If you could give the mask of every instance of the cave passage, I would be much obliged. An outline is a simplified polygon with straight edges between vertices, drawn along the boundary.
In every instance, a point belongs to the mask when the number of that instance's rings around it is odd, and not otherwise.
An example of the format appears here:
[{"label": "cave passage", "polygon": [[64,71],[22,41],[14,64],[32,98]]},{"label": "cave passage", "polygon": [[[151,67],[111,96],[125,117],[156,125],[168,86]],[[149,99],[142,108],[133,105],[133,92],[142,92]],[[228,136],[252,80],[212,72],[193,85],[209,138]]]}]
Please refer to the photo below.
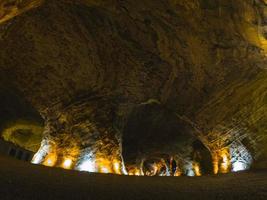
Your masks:
[{"label": "cave passage", "polygon": [[44,166],[99,173],[139,176],[202,176],[267,168],[267,0],[122,0],[0,0],[0,137],[34,153],[32,163]]},{"label": "cave passage", "polygon": [[[211,143],[204,144],[197,136],[186,133],[193,130],[184,120],[178,119],[176,115],[159,104],[152,101],[152,103],[139,105],[134,109],[130,115],[123,132],[123,137],[119,141],[116,137],[112,138],[105,132],[98,132],[98,130],[113,130],[100,128],[88,129],[88,127],[93,128],[92,124],[87,119],[85,124],[79,121],[79,133],[71,137],[65,134],[59,135],[62,130],[56,132],[56,134],[53,138],[51,132],[42,140],[40,148],[33,158],[32,163],[37,164],[41,164],[50,167],[58,167],[66,169],[73,169],[81,171],[141,176],[198,176],[210,174],[221,174],[246,170],[250,169],[253,161],[253,157],[247,148],[239,140],[235,140],[224,146],[217,147],[215,144],[221,142],[219,138]],[[172,143],[177,144],[172,147],[164,148],[158,148],[162,142]],[[52,130],[51,124],[44,131]],[[84,113],[81,109],[79,116]],[[81,131],[85,134],[81,138]],[[142,143],[139,142],[142,137]],[[165,137],[161,135],[164,133]]]},{"label": "cave passage", "polygon": [[[190,161],[190,159],[186,160],[181,159],[178,155],[171,157],[166,155],[163,157],[158,156],[147,160],[145,159],[137,166],[127,166],[127,171],[124,164],[120,159],[109,159],[109,157],[97,157],[88,150],[83,150],[77,162],[77,157],[73,157],[64,156],[59,159],[55,149],[49,143],[49,141],[42,141],[41,147],[34,157],[32,161],[33,164],[40,164],[51,167],[60,167],[66,169],[73,169],[81,171],[105,173],[109,173],[140,176],[179,176],[183,175],[190,176],[199,176],[207,174],[214,174],[234,172],[249,170],[253,161],[251,154],[243,145],[233,144],[228,147],[209,153],[212,158],[209,163],[201,157],[202,156],[197,149]],[[212,172],[207,169],[207,165],[212,165]],[[65,151],[69,151],[66,148]]]}]

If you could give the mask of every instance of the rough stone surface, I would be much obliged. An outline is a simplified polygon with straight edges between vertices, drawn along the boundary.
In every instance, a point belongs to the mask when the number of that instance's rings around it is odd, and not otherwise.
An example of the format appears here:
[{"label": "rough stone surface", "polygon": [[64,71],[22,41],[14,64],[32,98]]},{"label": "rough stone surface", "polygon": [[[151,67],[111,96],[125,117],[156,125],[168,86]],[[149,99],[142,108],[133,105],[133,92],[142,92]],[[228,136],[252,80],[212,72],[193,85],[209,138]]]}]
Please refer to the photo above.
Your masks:
[{"label": "rough stone surface", "polygon": [[[136,1],[131,0],[81,1],[76,2],[59,0],[55,1],[47,0],[40,6],[1,24],[0,29],[0,64],[1,72],[41,114],[52,131],[46,133],[56,143],[62,144],[62,135],[67,135],[81,150],[80,136],[77,137],[75,128],[82,129],[78,134],[85,133],[93,144],[87,144],[87,148],[107,137],[108,143],[121,149],[119,140],[130,133],[123,133],[128,123],[129,118],[136,107],[152,99],[177,116],[177,123],[182,120],[185,126],[192,126],[188,133],[178,133],[172,138],[177,139],[179,134],[186,134],[190,141],[199,138],[211,152],[230,146],[233,141],[246,146],[255,158],[255,167],[266,166],[267,151],[266,146],[267,138],[266,115],[267,107],[266,97],[267,77],[266,2],[261,0],[238,0],[234,1],[214,0],[162,0],[154,1],[150,0]],[[161,142],[164,136],[157,133],[153,139],[155,144],[161,144],[155,152],[172,147],[171,153],[180,142]],[[137,133],[131,133],[130,137],[135,141],[141,141],[134,147],[138,152],[144,149],[143,145],[151,133],[145,131],[142,137]],[[153,154],[154,147],[147,146],[146,153]],[[99,146],[96,151],[104,152]],[[157,127],[151,123],[151,129]],[[99,134],[92,134],[96,129]],[[171,135],[177,130],[173,128]],[[177,147],[177,155],[181,151]],[[144,121],[148,120],[144,114]],[[111,153],[103,153],[107,156]]]}]

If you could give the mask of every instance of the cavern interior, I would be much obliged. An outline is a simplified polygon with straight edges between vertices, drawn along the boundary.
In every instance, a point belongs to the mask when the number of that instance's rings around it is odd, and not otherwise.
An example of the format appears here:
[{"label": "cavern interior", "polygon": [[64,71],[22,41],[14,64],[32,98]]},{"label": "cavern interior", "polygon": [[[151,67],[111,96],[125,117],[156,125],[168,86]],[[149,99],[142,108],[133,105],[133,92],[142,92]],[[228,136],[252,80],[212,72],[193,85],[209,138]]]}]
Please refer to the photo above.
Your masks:
[{"label": "cavern interior", "polygon": [[0,0],[0,200],[56,199],[124,200],[219,199],[232,200],[245,199],[267,200],[267,0]]}]

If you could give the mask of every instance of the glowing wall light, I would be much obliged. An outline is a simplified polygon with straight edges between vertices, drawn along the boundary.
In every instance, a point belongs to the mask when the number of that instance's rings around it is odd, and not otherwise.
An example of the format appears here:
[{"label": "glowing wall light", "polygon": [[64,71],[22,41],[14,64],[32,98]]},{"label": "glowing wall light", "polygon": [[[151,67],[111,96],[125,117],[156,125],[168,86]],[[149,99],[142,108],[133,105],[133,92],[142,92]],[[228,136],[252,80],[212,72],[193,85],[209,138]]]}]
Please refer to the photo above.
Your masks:
[{"label": "glowing wall light", "polygon": [[116,160],[114,160],[113,163],[113,169],[116,174],[121,174],[120,165],[120,163]]},{"label": "glowing wall light", "polygon": [[54,153],[50,154],[46,157],[46,158],[43,163],[43,165],[50,167],[51,167],[55,166],[57,159],[57,155]]},{"label": "glowing wall light", "polygon": [[128,168],[128,172],[127,175],[134,176],[143,176],[144,174],[141,169],[137,168],[138,167],[133,167],[129,169]]},{"label": "glowing wall light", "polygon": [[230,170],[231,163],[230,160],[229,150],[227,149],[223,149],[220,153],[221,160],[222,160],[220,164],[220,172],[223,173],[228,173]]},{"label": "glowing wall light", "polygon": [[199,163],[194,163],[193,166],[195,174],[195,176],[201,176],[201,171]]},{"label": "glowing wall light", "polygon": [[88,149],[85,149],[81,152],[79,158],[78,156],[77,162],[75,168],[77,170],[82,171],[93,172],[97,172],[97,170],[95,162],[95,157],[92,152],[90,148],[86,148]]},{"label": "glowing wall light", "polygon": [[184,168],[185,170],[185,174],[188,176],[195,176],[195,174],[192,162],[187,162],[189,163],[185,164]]},{"label": "glowing wall light", "polygon": [[44,140],[41,142],[41,146],[38,151],[34,156],[31,162],[31,163],[36,164],[41,164],[47,155],[50,151],[51,149],[51,145],[48,144],[46,140]]},{"label": "glowing wall light", "polygon": [[219,164],[218,157],[217,153],[214,153],[213,156],[213,170],[214,174],[218,174],[219,170]]},{"label": "glowing wall light", "polygon": [[235,143],[231,145],[230,150],[232,166],[232,171],[234,172],[241,171],[249,169],[252,163],[253,159],[250,153],[246,147],[240,143]]},{"label": "glowing wall light", "polygon": [[223,173],[228,173],[230,171],[231,167],[231,158],[229,152],[229,148],[225,148],[218,150],[214,152],[212,157],[213,157],[213,167],[214,174]]},{"label": "glowing wall light", "polygon": [[101,158],[97,159],[97,163],[96,161],[98,168],[99,172],[104,173],[111,173],[113,172],[112,167],[112,162],[110,162],[110,160],[104,158]]},{"label": "glowing wall light", "polygon": [[232,167],[232,171],[234,172],[246,170],[247,168],[246,164],[239,161],[238,161],[234,163],[233,163]]},{"label": "glowing wall light", "polygon": [[84,160],[76,167],[77,170],[82,171],[93,172],[97,172],[96,169],[95,165],[95,161],[92,159],[89,158]]},{"label": "glowing wall light", "polygon": [[246,147],[240,142],[233,142],[230,146],[220,150],[216,151],[213,156],[214,170],[214,174],[221,173],[227,173],[231,170],[233,172],[235,172],[249,169],[252,163],[253,159],[250,153]]},{"label": "glowing wall light", "polygon": [[107,166],[103,166],[101,167],[100,168],[100,172],[103,173],[111,173],[111,171]]},{"label": "glowing wall light", "polygon": [[181,170],[178,166],[175,171],[174,176],[176,176],[177,177],[182,175],[182,174]]},{"label": "glowing wall light", "polygon": [[139,171],[136,171],[134,175],[137,176],[141,176],[141,175]]},{"label": "glowing wall light", "polygon": [[65,159],[62,164],[62,168],[66,169],[70,169],[72,165],[73,161],[70,159]]}]

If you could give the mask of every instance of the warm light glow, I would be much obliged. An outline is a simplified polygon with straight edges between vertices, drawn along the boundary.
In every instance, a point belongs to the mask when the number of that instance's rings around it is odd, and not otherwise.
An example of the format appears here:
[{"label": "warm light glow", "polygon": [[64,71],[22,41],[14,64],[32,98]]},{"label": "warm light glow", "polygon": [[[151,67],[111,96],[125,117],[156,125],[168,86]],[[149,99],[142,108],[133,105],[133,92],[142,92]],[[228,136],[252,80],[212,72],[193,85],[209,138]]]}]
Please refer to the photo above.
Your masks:
[{"label": "warm light glow", "polygon": [[219,167],[218,156],[216,152],[213,156],[213,166],[214,170],[213,168],[214,174],[218,174],[219,170]]},{"label": "warm light glow", "polygon": [[98,171],[101,173],[113,173],[112,169],[113,165],[111,161],[107,159],[103,158],[98,158],[96,162],[98,167]]},{"label": "warm light glow", "polygon": [[153,171],[151,171],[153,177],[154,176],[157,174],[157,173],[159,169],[157,165],[158,164],[153,164],[152,169],[153,167]]},{"label": "warm light glow", "polygon": [[182,171],[181,173],[180,169],[177,168],[174,174],[174,176],[176,176],[177,177],[182,175]]},{"label": "warm light glow", "polygon": [[228,173],[230,171],[231,165],[231,156],[229,152],[229,148],[226,148],[219,150],[214,153],[213,158],[214,174],[223,173]]},{"label": "warm light glow", "polygon": [[48,166],[53,166],[53,160],[49,159],[48,158],[44,164]]},{"label": "warm light glow", "polygon": [[[123,163],[123,159],[105,157],[95,156],[91,151],[85,151],[82,153],[66,149],[64,151],[67,156],[61,160],[63,158],[57,156],[62,154],[57,154],[59,150],[53,142],[47,140],[43,140],[40,148],[33,158],[32,163],[37,164],[42,164],[51,167],[55,166],[67,169],[74,169],[82,171],[105,173],[123,174],[127,175],[140,176],[179,176],[183,175],[190,176],[201,176],[202,174],[200,163],[190,161],[186,161],[180,169],[178,166],[173,174],[169,172],[170,166],[167,165],[164,160],[159,160],[161,161],[151,163],[144,173],[142,164],[138,167],[134,166],[128,167],[128,172],[126,171]],[[212,152],[213,163],[214,167],[214,174],[223,173],[228,173],[230,170],[234,172],[245,170],[249,169],[253,160],[253,158],[247,148],[240,142],[234,142],[226,147]]]},{"label": "warm light glow", "polygon": [[103,173],[111,173],[110,169],[108,167],[104,166],[103,166],[100,168],[100,172]]},{"label": "warm light glow", "polygon": [[194,171],[196,176],[201,176],[201,172],[200,168],[199,163],[194,163],[193,165]]},{"label": "warm light glow", "polygon": [[228,152],[225,150],[223,150],[221,154],[222,161],[221,164],[220,169],[221,167],[221,173],[228,173],[229,171],[230,165],[230,161]]},{"label": "warm light glow", "polygon": [[141,175],[139,171],[136,171],[134,175],[136,176],[140,176]]},{"label": "warm light glow", "polygon": [[129,168],[128,175],[133,176],[142,176],[143,174],[143,173],[140,169],[136,168],[131,168],[130,170]]},{"label": "warm light glow", "polygon": [[214,174],[221,173],[228,173],[230,170],[234,172],[245,170],[249,169],[253,160],[253,159],[250,153],[242,143],[238,142],[233,142],[229,147],[216,151],[213,155],[214,170]]},{"label": "warm light glow", "polygon": [[95,157],[95,156],[90,153],[84,155],[84,160],[78,162],[75,168],[76,169],[82,171],[94,172],[105,173],[123,174],[127,174],[127,173],[123,167],[123,163],[119,160],[117,159],[113,159],[112,161],[107,158],[100,157],[96,158]]},{"label": "warm light glow", "polygon": [[116,160],[114,160],[113,163],[113,169],[116,174],[121,174],[120,167],[120,163]]},{"label": "warm light glow", "polygon": [[62,165],[63,168],[66,169],[70,169],[72,165],[73,161],[70,159],[65,159]]},{"label": "warm light glow", "polygon": [[57,158],[56,154],[50,154],[50,156],[49,154],[43,163],[43,165],[50,167],[52,167],[56,164]]}]

